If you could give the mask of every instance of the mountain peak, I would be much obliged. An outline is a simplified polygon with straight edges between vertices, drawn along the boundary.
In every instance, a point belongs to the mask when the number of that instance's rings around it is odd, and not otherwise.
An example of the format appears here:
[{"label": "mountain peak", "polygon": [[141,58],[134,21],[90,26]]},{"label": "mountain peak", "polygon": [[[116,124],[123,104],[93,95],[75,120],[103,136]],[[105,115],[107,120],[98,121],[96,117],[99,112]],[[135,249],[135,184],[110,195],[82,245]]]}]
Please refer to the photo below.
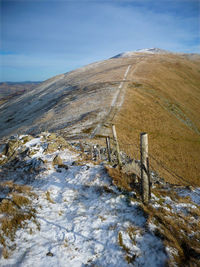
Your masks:
[{"label": "mountain peak", "polygon": [[166,54],[170,53],[169,51],[158,48],[147,48],[145,49],[140,49],[133,51],[129,51],[121,53],[111,58],[131,57],[137,53],[141,53],[154,54]]}]

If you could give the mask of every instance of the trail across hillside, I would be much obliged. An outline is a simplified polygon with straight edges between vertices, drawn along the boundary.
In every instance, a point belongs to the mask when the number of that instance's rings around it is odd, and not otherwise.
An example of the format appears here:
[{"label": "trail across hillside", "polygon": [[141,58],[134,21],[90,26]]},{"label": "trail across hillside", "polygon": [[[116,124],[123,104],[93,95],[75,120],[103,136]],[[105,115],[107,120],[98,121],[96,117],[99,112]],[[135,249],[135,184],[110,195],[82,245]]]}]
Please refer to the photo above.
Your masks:
[{"label": "trail across hillside", "polygon": [[114,95],[109,112],[108,112],[107,116],[105,116],[103,120],[97,125],[93,131],[90,136],[90,138],[92,138],[96,135],[103,125],[107,123],[111,123],[113,120],[119,109],[123,103],[125,93],[125,89],[124,85],[126,81],[128,74],[131,68],[131,65],[129,65],[126,70],[124,74],[123,80],[120,83],[118,89],[117,87],[116,92]]}]

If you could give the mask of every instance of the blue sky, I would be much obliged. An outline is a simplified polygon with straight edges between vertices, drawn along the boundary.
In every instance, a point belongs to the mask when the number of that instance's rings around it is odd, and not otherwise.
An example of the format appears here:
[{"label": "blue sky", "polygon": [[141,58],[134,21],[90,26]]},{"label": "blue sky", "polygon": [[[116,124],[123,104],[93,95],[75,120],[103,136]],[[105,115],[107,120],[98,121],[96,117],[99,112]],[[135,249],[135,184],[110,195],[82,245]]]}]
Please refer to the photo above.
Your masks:
[{"label": "blue sky", "polygon": [[0,0],[0,81],[37,81],[44,80],[58,74],[66,72],[96,61],[106,59],[122,52],[145,48],[156,47],[177,52],[185,52],[200,53],[200,0],[194,0],[89,0],[34,0]]}]

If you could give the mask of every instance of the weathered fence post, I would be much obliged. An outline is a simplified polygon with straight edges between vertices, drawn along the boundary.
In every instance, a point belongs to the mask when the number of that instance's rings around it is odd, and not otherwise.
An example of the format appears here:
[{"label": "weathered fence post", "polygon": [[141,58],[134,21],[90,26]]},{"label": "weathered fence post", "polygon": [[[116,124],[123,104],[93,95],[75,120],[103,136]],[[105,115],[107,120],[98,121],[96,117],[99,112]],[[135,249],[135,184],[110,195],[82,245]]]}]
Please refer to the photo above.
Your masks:
[{"label": "weathered fence post", "polygon": [[89,152],[91,156],[91,160],[93,160],[93,145],[90,145],[90,152]]},{"label": "weathered fence post", "polygon": [[152,186],[151,181],[151,176],[149,164],[149,156],[147,159],[147,167],[148,175],[149,189],[149,201],[151,198],[151,184]]},{"label": "weathered fence post", "polygon": [[108,153],[108,161],[111,162],[111,158],[110,145],[110,137],[106,137],[107,153]]},{"label": "weathered fence post", "polygon": [[144,204],[147,204],[149,202],[150,198],[150,186],[149,171],[148,152],[148,134],[146,133],[141,133],[140,136],[140,145],[141,163],[141,188],[142,200]]},{"label": "weathered fence post", "polygon": [[117,154],[117,158],[119,166],[121,167],[122,165],[120,154],[119,146],[118,142],[117,137],[115,126],[113,123],[112,128],[113,136],[116,148]]},{"label": "weathered fence post", "polygon": [[99,146],[97,145],[96,149],[97,147],[97,156],[98,160],[101,160],[101,155]]}]

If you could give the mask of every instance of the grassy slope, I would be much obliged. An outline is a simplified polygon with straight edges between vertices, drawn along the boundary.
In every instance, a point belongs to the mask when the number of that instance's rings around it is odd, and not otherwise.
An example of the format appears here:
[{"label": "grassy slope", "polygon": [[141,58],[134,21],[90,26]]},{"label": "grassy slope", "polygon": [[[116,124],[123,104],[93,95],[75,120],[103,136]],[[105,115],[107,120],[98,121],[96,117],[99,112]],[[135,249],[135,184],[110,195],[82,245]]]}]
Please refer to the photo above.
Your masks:
[{"label": "grassy slope", "polygon": [[[128,79],[131,80],[127,88],[124,104],[115,120],[116,125],[121,143],[130,143],[139,144],[139,136],[140,132],[147,132],[149,135],[149,152],[156,158],[164,162],[166,166],[173,170],[178,174],[193,183],[200,185],[200,166],[199,162],[200,156],[200,122],[199,118],[200,114],[200,60],[190,60],[183,56],[171,55],[152,55],[143,60],[134,71],[134,65]],[[154,168],[169,181],[174,183],[178,183],[178,181],[158,166],[156,162],[151,159],[152,168]],[[135,154],[137,149],[133,147],[123,145],[127,152]]]}]

